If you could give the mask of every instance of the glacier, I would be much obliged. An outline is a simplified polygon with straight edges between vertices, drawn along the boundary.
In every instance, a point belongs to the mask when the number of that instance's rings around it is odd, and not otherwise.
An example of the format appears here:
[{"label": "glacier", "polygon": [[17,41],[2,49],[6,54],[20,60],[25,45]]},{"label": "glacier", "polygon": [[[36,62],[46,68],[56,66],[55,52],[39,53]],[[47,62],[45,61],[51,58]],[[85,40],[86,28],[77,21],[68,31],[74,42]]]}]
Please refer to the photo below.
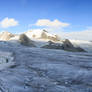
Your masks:
[{"label": "glacier", "polygon": [[[10,62],[13,62],[13,64],[9,64],[9,66],[4,68],[0,70],[0,92],[92,92],[92,53],[84,52],[69,52],[61,50],[44,49],[42,48],[29,47],[23,46],[19,44],[15,44],[10,42],[2,42],[4,41],[0,42],[0,51],[4,53],[0,53],[0,55],[4,56],[4,58],[9,57]],[[3,67],[3,64],[2,65]]]}]

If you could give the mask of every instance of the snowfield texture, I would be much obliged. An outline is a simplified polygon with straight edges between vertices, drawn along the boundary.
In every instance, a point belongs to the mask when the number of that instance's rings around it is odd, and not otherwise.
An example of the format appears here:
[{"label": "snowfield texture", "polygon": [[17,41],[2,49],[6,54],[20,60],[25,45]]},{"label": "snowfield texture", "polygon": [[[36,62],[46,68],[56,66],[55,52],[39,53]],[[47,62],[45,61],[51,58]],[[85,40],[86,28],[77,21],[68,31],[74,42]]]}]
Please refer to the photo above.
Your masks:
[{"label": "snowfield texture", "polygon": [[[0,62],[2,66],[0,66],[0,68],[4,65],[1,63],[7,63],[6,60],[7,62],[6,58],[8,58],[9,62],[14,62],[14,64],[9,67],[4,67],[4,69],[0,70],[0,92],[92,92],[92,53],[88,53],[84,52],[79,53],[75,52],[68,52],[61,50],[54,50],[38,48],[30,47],[23,46],[19,44],[15,44],[11,42],[0,42]],[[4,58],[1,58],[2,57]],[[12,59],[13,58],[15,59]]]},{"label": "snowfield texture", "polygon": [[8,52],[0,52],[0,70],[4,69],[13,65],[14,65],[14,61],[13,63],[14,57],[13,58],[12,53]]}]

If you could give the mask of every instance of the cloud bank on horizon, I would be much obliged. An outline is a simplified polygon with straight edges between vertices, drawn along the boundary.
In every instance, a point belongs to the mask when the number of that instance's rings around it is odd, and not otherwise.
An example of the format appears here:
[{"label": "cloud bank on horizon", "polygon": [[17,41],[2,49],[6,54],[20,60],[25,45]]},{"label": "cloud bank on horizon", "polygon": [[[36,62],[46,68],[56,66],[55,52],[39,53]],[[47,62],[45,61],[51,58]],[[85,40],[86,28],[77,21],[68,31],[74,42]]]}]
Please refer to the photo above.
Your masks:
[{"label": "cloud bank on horizon", "polygon": [[92,29],[88,29],[86,30],[73,32],[61,32],[61,36],[67,39],[82,40],[87,40],[92,41]]}]

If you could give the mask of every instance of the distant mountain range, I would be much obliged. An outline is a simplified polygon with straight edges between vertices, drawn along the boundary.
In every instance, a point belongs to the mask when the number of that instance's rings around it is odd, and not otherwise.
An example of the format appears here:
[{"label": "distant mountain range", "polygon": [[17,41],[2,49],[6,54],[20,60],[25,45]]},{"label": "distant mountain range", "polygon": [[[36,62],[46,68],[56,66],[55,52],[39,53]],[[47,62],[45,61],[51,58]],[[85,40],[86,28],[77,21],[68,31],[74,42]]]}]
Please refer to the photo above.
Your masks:
[{"label": "distant mountain range", "polygon": [[0,40],[3,41],[7,41],[15,43],[18,43],[25,46],[34,47],[40,48],[51,49],[56,49],[69,51],[76,52],[92,52],[92,42],[88,41],[72,40],[68,39],[62,40],[58,35],[54,34],[47,33],[49,32],[45,30],[30,30],[21,34],[13,34],[9,32],[5,31],[6,32],[1,32],[0,35]]}]

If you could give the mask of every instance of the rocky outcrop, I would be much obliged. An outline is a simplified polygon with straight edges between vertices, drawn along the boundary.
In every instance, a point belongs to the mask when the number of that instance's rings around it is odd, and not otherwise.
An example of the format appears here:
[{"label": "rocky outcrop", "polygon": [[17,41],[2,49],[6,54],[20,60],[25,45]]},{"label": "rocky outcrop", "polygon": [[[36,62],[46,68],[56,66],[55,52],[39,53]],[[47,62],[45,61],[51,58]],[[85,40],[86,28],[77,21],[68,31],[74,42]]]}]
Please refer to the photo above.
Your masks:
[{"label": "rocky outcrop", "polygon": [[63,48],[67,49],[68,48],[73,48],[74,47],[72,43],[67,39],[64,41],[63,42],[63,46],[62,44]]},{"label": "rocky outcrop", "polygon": [[62,45],[58,43],[55,43],[51,41],[48,41],[48,45],[42,46],[42,48],[53,49],[62,49]]},{"label": "rocky outcrop", "polygon": [[40,39],[45,39],[53,41],[60,41],[59,37],[57,36],[59,35],[49,35],[47,31],[45,30],[44,29],[41,35]]},{"label": "rocky outcrop", "polygon": [[48,39],[54,41],[60,41],[59,37],[57,36],[59,35],[54,35],[54,37],[48,36]]},{"label": "rocky outcrop", "polygon": [[19,42],[23,45],[28,46],[35,47],[35,46],[32,40],[29,39],[25,34],[21,34],[19,38]]},{"label": "rocky outcrop", "polygon": [[53,49],[59,49],[68,51],[77,52],[87,52],[85,50],[80,47],[74,47],[72,43],[67,39],[64,41],[62,42],[64,43],[55,43],[51,41],[48,42],[48,45],[43,46],[42,48]]},{"label": "rocky outcrop", "polygon": [[48,39],[48,35],[45,33],[47,33],[44,29],[41,35],[40,39]]},{"label": "rocky outcrop", "polygon": [[64,49],[64,50],[76,52],[87,52],[85,50],[80,47],[74,47],[72,43],[67,39],[64,41],[63,42],[62,48]]},{"label": "rocky outcrop", "polygon": [[6,31],[1,33],[0,34],[0,40],[7,41],[11,39],[11,38],[15,36],[11,33]]}]

